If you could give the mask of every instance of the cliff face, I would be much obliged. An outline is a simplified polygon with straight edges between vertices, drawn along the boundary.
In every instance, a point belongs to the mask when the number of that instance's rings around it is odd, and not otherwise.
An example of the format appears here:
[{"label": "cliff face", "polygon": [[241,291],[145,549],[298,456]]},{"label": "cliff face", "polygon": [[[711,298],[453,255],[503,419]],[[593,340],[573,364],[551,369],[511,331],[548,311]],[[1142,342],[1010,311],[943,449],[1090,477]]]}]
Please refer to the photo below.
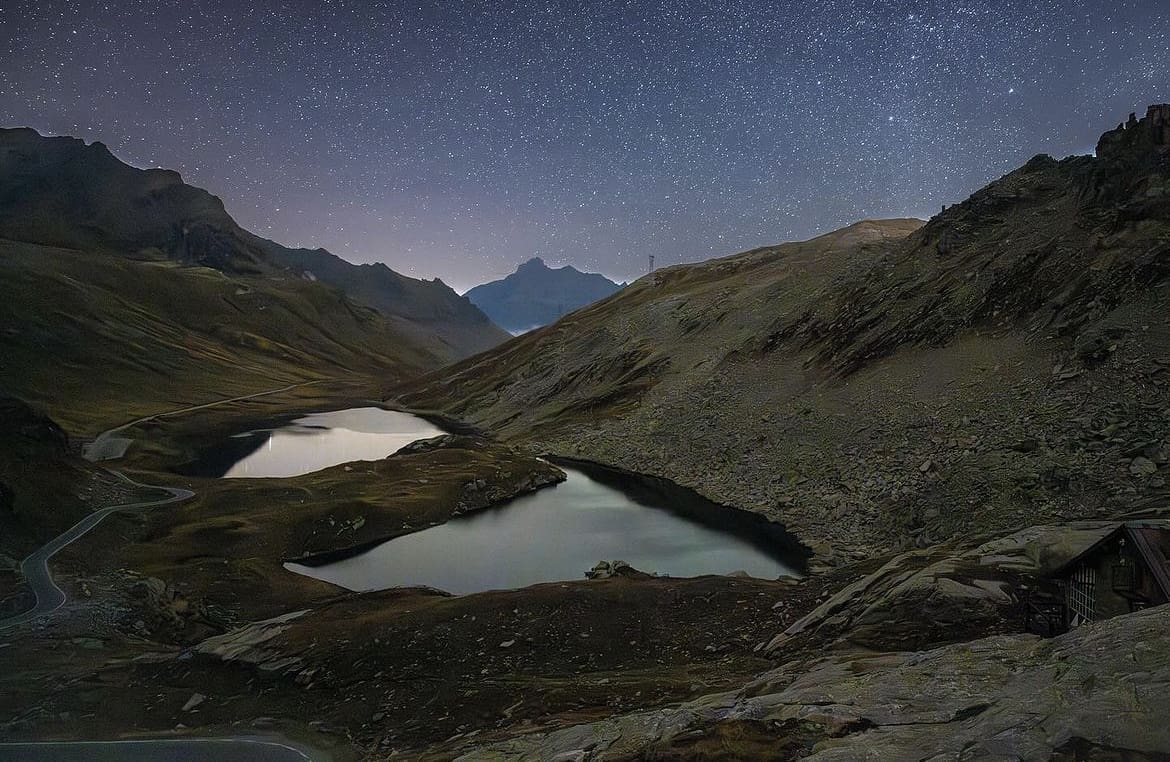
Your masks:
[{"label": "cliff face", "polygon": [[1170,150],[1170,104],[1157,104],[1148,107],[1146,116],[1139,121],[1133,112],[1127,122],[1104,134],[1098,143],[1096,153],[1099,158],[1117,160],[1157,160]]},{"label": "cliff face", "polygon": [[434,342],[436,354],[445,361],[462,358],[505,340],[508,335],[465,299],[440,282],[427,282],[403,276],[382,265],[358,267],[323,250],[290,249],[243,230],[229,215],[220,199],[201,189],[185,184],[178,173],[161,169],[139,170],[116,159],[104,145],[66,137],[47,138],[30,129],[0,130],[0,237],[36,244],[125,256],[140,260],[172,260],[182,264],[208,267],[228,274],[277,279],[316,279],[341,291],[356,302],[377,309],[417,342]]},{"label": "cliff face", "polygon": [[508,331],[517,334],[552,323],[568,313],[608,297],[622,287],[599,274],[581,272],[570,266],[551,269],[538,257],[519,266],[516,272],[503,279],[477,286],[464,295]]},{"label": "cliff face", "polygon": [[401,390],[406,403],[439,408],[555,452],[598,460],[677,480],[722,503],[751,508],[788,525],[827,559],[847,560],[1046,521],[1113,515],[1169,496],[1163,472],[1170,458],[1170,410],[1165,401],[1170,346],[1170,175],[1164,151],[1151,151],[1141,122],[1099,157],[1036,158],[924,224],[907,221],[867,222],[806,242],[769,247],[697,265],[667,268],[557,323]]},{"label": "cliff face", "polygon": [[32,129],[0,130],[0,237],[74,249],[101,249],[145,256],[164,256],[189,264],[197,264],[229,272],[258,273],[263,269],[263,254],[242,239],[242,231],[225,211],[221,201],[207,192],[185,184],[178,173],[163,169],[139,170],[116,159],[102,143],[85,144],[83,140],[67,137],[44,138]]}]

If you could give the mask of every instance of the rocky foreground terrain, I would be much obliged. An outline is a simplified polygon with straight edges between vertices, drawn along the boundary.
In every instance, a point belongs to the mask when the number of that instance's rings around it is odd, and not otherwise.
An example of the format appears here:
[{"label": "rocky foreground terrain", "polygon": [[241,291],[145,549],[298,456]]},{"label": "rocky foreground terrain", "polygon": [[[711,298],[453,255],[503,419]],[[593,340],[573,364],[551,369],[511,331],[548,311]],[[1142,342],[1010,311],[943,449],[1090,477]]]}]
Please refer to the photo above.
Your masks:
[{"label": "rocky foreground terrain", "polygon": [[1170,685],[1170,641],[1167,634],[1168,613],[1163,606],[1048,641],[1028,636],[999,636],[921,653],[851,654],[792,661],[765,673],[738,691],[707,696],[675,707],[621,716],[600,722],[487,746],[457,757],[464,760],[659,759],[732,759],[845,761],[862,760],[1165,760],[1170,741],[1162,695]]}]

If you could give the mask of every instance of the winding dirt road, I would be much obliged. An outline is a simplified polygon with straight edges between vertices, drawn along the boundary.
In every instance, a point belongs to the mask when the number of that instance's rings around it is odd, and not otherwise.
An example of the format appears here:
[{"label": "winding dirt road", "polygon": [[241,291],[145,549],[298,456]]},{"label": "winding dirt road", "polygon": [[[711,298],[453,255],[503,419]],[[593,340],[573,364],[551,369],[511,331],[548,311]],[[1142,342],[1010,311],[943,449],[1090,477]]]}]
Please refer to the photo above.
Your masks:
[{"label": "winding dirt road", "polygon": [[276,389],[214,401],[142,417],[100,433],[95,439],[83,448],[83,457],[92,462],[116,459],[122,457],[132,440],[128,438],[116,436],[119,431],[153,420],[221,405],[286,392],[294,389],[325,382],[328,378],[289,385]]},{"label": "winding dirt road", "polygon": [[85,517],[66,531],[25,558],[21,564],[21,571],[35,597],[35,604],[32,609],[5,619],[0,619],[0,630],[31,621],[60,608],[67,600],[64,591],[54,582],[48,563],[52,556],[90,531],[109,515],[116,512],[138,510],[182,501],[193,497],[195,493],[185,489],[142,484],[133,480],[118,472],[110,472],[132,485],[167,492],[169,496],[158,500],[137,502],[116,505],[97,510]]},{"label": "winding dirt road", "polygon": [[[0,743],[0,762],[7,760],[67,762],[71,760],[93,761],[134,759],[138,762],[185,760],[215,762],[310,762],[329,759],[328,755],[306,746],[278,738],[237,736],[224,738],[189,738],[92,741]],[[164,492],[167,496],[160,499],[113,505],[95,511],[21,561],[21,571],[35,597],[35,604],[31,610],[0,620],[0,631],[33,621],[61,608],[67,600],[64,590],[54,582],[48,563],[54,555],[86,534],[112,513],[147,509],[191,499],[195,493],[187,489],[140,483],[110,468],[110,473],[132,486]],[[138,419],[103,432],[85,449],[84,456],[91,461],[108,460],[121,457],[130,443],[129,439],[116,437],[117,432],[149,420],[287,391],[319,382],[311,381],[253,394],[201,404]]]},{"label": "winding dirt road", "polygon": [[[110,473],[130,484],[140,488],[157,490],[168,494],[166,498],[115,505],[97,510],[82,519],[69,529],[25,558],[21,564],[21,571],[35,597],[35,606],[28,611],[0,620],[0,630],[31,621],[62,607],[67,599],[65,593],[53,580],[48,562],[57,553],[86,534],[112,513],[146,509],[190,499],[195,493],[186,489],[139,483],[111,468]],[[223,399],[139,418],[101,433],[84,450],[84,457],[92,462],[120,458],[132,440],[115,436],[118,432],[150,420],[191,412],[219,405],[281,393],[327,380],[319,379],[252,394]]]}]

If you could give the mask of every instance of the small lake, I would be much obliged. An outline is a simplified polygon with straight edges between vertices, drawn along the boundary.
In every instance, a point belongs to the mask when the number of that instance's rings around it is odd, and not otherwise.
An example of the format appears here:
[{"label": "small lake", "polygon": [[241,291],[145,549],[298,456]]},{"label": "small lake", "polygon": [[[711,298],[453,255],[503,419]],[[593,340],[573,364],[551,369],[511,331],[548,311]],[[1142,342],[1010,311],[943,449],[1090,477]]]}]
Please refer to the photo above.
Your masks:
[{"label": "small lake", "polygon": [[739,572],[766,579],[797,575],[803,557],[782,529],[753,515],[711,504],[687,490],[630,482],[623,491],[617,484],[627,479],[611,473],[608,485],[576,468],[561,465],[568,475],[567,481],[495,508],[456,518],[443,524],[397,538],[352,557],[318,566],[289,563],[285,568],[356,591],[423,585],[457,594],[517,588],[548,581],[579,580],[600,560],[623,560],[642,571],[680,577]]},{"label": "small lake", "polygon": [[245,432],[234,436],[223,447],[205,455],[184,469],[184,473],[201,476],[231,478],[287,477],[301,475],[348,462],[383,459],[413,441],[443,434],[442,430],[423,419],[410,414],[373,407],[365,407],[305,415],[279,427]]},{"label": "small lake", "polygon": [[[541,582],[579,580],[600,560],[624,560],[640,571],[678,577],[740,572],[766,579],[798,575],[807,554],[783,528],[751,513],[716,505],[691,491],[667,481],[623,473],[592,464],[557,461],[569,476],[563,484],[388,541],[354,556],[319,565],[285,564],[291,570],[359,592],[406,586],[427,586],[457,594],[522,587]],[[367,407],[306,415],[281,425],[234,435],[184,469],[185,473],[208,477],[241,478],[290,477],[348,462],[383,459],[411,442],[445,433],[440,428],[412,414]]]}]

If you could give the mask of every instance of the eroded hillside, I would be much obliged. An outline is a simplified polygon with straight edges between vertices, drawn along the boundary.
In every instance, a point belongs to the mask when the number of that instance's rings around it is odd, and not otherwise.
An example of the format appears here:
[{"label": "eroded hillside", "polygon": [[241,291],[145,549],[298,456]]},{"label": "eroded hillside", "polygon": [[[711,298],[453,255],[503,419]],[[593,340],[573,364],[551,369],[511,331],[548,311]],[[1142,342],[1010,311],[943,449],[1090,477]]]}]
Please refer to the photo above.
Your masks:
[{"label": "eroded hillside", "polygon": [[929,221],[867,221],[807,242],[764,248],[719,260],[658,271],[601,303],[403,390],[405,405],[439,408],[553,452],[576,455],[672,478],[720,501],[756,510],[787,524],[827,559],[841,560],[1048,521],[1122,514],[1165,496],[1170,369],[1170,287],[1170,159],[1146,119],[1105,135],[1098,157],[1037,158]]}]

